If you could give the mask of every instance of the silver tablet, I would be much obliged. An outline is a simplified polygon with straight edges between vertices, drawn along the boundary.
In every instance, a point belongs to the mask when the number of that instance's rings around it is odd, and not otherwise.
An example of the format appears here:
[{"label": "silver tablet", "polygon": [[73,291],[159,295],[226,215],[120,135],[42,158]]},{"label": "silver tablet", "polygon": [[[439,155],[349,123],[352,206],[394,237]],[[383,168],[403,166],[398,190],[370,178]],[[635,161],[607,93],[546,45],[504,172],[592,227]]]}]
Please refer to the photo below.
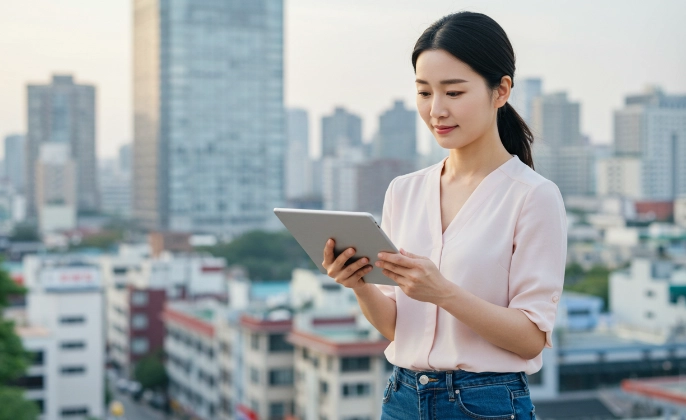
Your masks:
[{"label": "silver tablet", "polygon": [[374,265],[378,259],[376,254],[382,252],[399,253],[397,249],[377,224],[370,213],[279,208],[275,208],[274,212],[323,274],[327,272],[322,265],[324,248],[327,240],[331,237],[335,242],[334,253],[336,257],[344,250],[351,247],[356,250],[356,254],[348,260],[348,264],[366,256],[374,269],[363,277],[364,282],[397,286],[395,282],[382,274],[382,269]]}]

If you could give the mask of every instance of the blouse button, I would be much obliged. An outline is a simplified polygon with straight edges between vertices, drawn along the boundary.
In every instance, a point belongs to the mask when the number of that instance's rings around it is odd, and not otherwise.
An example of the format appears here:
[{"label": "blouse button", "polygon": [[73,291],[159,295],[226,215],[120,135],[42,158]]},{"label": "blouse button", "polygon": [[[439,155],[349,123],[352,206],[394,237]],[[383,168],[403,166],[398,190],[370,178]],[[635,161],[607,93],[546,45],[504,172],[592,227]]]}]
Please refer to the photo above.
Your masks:
[{"label": "blouse button", "polygon": [[557,303],[559,300],[559,296],[555,295],[552,298],[552,302]]}]

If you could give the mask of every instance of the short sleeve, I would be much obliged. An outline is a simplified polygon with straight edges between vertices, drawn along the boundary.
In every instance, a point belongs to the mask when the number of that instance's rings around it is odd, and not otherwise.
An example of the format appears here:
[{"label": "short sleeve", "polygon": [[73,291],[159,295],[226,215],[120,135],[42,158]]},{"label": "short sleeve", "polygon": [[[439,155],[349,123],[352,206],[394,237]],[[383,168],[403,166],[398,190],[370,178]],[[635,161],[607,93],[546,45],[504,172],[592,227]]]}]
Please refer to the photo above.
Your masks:
[{"label": "short sleeve", "polygon": [[[386,191],[383,206],[381,224],[380,226],[384,233],[392,240],[391,214],[392,200],[392,190],[395,180],[394,178],[390,183]],[[377,284],[375,284],[384,294],[395,301],[396,299],[396,286]]]},{"label": "short sleeve", "polygon": [[526,197],[515,227],[512,255],[509,276],[509,293],[510,303],[508,307],[519,309],[542,331],[546,333],[545,347],[552,348],[552,333],[559,301],[563,287],[567,245],[567,226],[564,202],[557,186],[551,180],[531,188]]}]

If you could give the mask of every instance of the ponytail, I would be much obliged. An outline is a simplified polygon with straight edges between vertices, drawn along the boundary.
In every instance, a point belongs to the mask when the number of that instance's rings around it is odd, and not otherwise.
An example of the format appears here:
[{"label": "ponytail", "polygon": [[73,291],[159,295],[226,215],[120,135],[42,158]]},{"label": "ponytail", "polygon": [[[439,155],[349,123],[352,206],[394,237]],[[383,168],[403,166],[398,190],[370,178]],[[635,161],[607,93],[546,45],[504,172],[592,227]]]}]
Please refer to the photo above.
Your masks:
[{"label": "ponytail", "polygon": [[534,165],[532,155],[532,145],[534,138],[527,124],[510,104],[508,102],[497,111],[497,125],[498,131],[502,144],[510,154],[517,155],[522,162],[534,169]]}]

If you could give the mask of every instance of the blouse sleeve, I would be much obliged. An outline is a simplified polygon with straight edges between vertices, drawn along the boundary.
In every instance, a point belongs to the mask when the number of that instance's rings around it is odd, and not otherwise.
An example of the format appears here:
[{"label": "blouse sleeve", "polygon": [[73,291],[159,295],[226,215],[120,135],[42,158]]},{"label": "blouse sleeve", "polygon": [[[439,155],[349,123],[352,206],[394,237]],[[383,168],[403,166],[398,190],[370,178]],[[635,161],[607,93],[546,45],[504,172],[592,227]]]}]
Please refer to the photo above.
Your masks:
[{"label": "blouse sleeve", "polygon": [[[381,223],[380,227],[392,242],[391,219],[392,195],[392,190],[395,179],[393,179],[390,183],[385,194],[383,206]],[[398,286],[375,284],[384,294],[395,301],[396,299],[396,295],[395,288]]]},{"label": "blouse sleeve", "polygon": [[542,331],[546,333],[545,347],[552,348],[551,336],[556,316],[557,308],[563,287],[567,245],[567,228],[565,208],[559,189],[553,182],[547,181],[532,188],[526,197],[515,227],[513,246],[513,253],[511,258],[509,278],[509,307],[519,309]]}]

